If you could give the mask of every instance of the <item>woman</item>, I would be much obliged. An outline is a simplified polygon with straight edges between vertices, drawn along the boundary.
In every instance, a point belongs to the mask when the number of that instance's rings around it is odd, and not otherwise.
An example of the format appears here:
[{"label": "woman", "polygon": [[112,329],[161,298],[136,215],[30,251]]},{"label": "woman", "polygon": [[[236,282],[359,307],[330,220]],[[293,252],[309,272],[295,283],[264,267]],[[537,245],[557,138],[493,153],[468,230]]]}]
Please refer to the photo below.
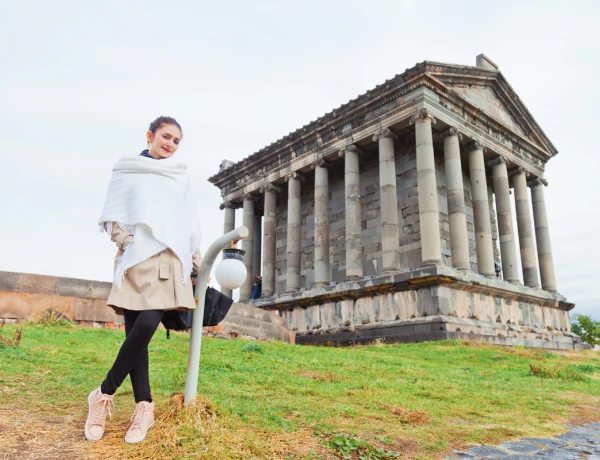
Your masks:
[{"label": "woman", "polygon": [[147,135],[148,148],[138,156],[122,158],[115,164],[103,211],[99,221],[102,230],[110,234],[118,249],[115,261],[114,281],[107,304],[124,315],[126,338],[102,385],[88,395],[89,414],[84,429],[87,440],[99,440],[104,434],[106,414],[111,414],[110,410],[115,392],[129,373],[137,405],[124,441],[131,443],[141,442],[154,422],[154,404],[151,397],[148,368],[148,345],[167,309],[195,310],[190,273],[198,270],[201,260],[199,248],[200,236],[196,207],[186,167],[172,158],[177,150],[182,137],[181,127],[174,118],[161,116],[151,123]]}]

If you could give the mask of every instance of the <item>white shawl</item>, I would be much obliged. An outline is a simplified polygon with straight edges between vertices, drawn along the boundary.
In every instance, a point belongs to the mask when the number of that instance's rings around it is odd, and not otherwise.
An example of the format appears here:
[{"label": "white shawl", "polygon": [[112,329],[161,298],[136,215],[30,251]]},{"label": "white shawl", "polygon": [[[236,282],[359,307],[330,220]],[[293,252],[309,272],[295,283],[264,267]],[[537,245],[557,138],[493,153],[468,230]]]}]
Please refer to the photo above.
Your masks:
[{"label": "white shawl", "polygon": [[159,253],[166,248],[170,248],[181,261],[184,285],[192,268],[192,255],[200,246],[200,229],[196,204],[186,165],[177,162],[172,158],[157,160],[139,156],[122,158],[115,164],[102,213],[99,220],[100,229],[111,233],[113,221],[133,233],[132,243],[127,247],[115,270],[114,283],[118,290],[127,269]]}]

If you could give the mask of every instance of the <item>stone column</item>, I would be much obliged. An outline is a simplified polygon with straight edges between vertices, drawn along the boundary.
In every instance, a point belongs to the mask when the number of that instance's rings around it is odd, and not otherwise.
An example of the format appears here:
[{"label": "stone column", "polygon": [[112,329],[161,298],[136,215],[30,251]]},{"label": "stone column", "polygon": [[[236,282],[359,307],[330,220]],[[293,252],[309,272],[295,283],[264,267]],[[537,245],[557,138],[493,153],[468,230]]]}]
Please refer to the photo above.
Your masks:
[{"label": "stone column", "polygon": [[373,138],[379,145],[379,166],[380,188],[380,203],[382,234],[382,251],[383,273],[392,273],[398,271],[400,267],[400,259],[398,217],[396,176],[394,145],[394,138],[397,138],[388,128],[384,128],[377,133]]},{"label": "stone column", "polygon": [[[220,205],[220,209],[225,210],[224,223],[224,234],[225,234],[235,229],[235,211],[236,207],[233,203],[229,202],[225,202]],[[228,297],[232,297],[232,290],[223,288],[221,288],[221,292]]]},{"label": "stone column", "polygon": [[301,187],[301,181],[298,173],[292,173],[286,177],[288,184],[288,207],[287,230],[287,265],[286,292],[290,293],[298,291],[301,285]]},{"label": "stone column", "polygon": [[545,201],[544,194],[544,186],[548,185],[544,179],[536,178],[530,182],[532,199],[532,204],[539,263],[542,289],[551,292],[557,292],[554,267]]},{"label": "stone column", "polygon": [[528,191],[526,180],[526,170],[520,167],[513,176],[513,183],[515,195],[515,203],[517,224],[524,284],[531,287],[539,288],[539,278],[533,234],[532,217],[530,211]]},{"label": "stone column", "polygon": [[470,145],[469,164],[470,176],[471,184],[477,257],[479,273],[488,277],[495,277],[495,272],[491,231],[490,216],[485,165],[483,153],[485,149],[480,142],[476,141]]},{"label": "stone column", "polygon": [[363,278],[362,255],[361,230],[361,203],[359,171],[359,153],[362,151],[354,145],[350,145],[340,152],[340,156],[345,156],[345,214],[346,236],[346,280],[357,280]]},{"label": "stone column", "polygon": [[264,230],[263,241],[264,246],[263,250],[262,289],[261,297],[269,297],[275,294],[275,270],[276,248],[276,193],[280,190],[271,184],[261,189],[261,192],[264,193],[264,221],[263,226]]},{"label": "stone column", "polygon": [[459,270],[466,271],[470,269],[468,234],[467,229],[465,209],[464,191],[459,142],[463,137],[456,128],[452,127],[445,133],[444,142],[444,151],[449,221],[452,265]]},{"label": "stone column", "polygon": [[254,215],[254,241],[253,270],[252,274],[253,280],[253,284],[257,274],[261,274],[261,270],[262,242],[262,220],[260,215]]},{"label": "stone column", "polygon": [[511,208],[510,203],[510,192],[506,160],[500,156],[492,162],[493,170],[493,183],[496,200],[496,209],[498,224],[502,270],[504,280],[517,285],[519,281],[515,241]]},{"label": "stone column", "polygon": [[432,135],[432,126],[436,121],[427,109],[422,109],[410,119],[410,124],[415,124],[418,197],[422,259],[422,266],[441,264],[441,247],[440,224],[438,208],[434,153]]},{"label": "stone column", "polygon": [[329,187],[328,170],[324,160],[320,158],[313,166],[315,170],[315,217],[314,240],[314,256],[315,286],[326,286],[330,285],[330,262],[329,239]]},{"label": "stone column", "polygon": [[243,224],[249,231],[248,237],[242,240],[242,248],[245,252],[244,258],[244,262],[247,272],[247,277],[240,289],[240,302],[245,302],[251,299],[253,279],[252,271],[253,269],[254,247],[254,203],[254,197],[250,195],[245,195],[243,202]]}]

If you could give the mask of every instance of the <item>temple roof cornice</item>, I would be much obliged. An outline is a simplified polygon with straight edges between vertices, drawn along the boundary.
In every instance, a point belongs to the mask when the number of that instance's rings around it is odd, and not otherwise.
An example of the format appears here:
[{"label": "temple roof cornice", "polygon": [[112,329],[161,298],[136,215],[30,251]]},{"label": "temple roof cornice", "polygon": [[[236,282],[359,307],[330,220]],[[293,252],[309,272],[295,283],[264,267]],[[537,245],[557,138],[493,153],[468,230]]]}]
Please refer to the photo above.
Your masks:
[{"label": "temple roof cornice", "polygon": [[[507,143],[516,152],[539,158],[543,164],[555,154],[556,150],[499,71],[475,67],[451,65],[426,61],[389,80],[273,143],[230,167],[209,178],[210,182],[221,188],[244,180],[250,176],[259,176],[275,169],[283,170],[296,159],[311,152],[318,152],[356,131],[379,123],[389,115],[415,102],[403,100],[405,96],[421,88],[427,88],[440,98],[439,105],[457,115],[487,135],[492,131],[497,141]],[[491,88],[526,135],[521,134],[480,108],[453,88],[452,85],[477,85]],[[528,131],[532,138],[527,137]]]}]

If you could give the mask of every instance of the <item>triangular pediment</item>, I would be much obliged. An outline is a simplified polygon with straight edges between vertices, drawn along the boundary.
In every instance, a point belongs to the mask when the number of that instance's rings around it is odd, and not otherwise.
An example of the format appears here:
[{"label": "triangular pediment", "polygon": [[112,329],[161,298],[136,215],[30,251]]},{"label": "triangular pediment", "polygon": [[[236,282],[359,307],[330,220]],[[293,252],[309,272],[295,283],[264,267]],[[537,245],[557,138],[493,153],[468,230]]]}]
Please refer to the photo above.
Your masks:
[{"label": "triangular pediment", "polygon": [[551,156],[558,152],[526,107],[499,70],[475,67],[436,63],[425,61],[424,66],[425,73],[442,82],[448,90],[497,121],[546,152]]},{"label": "triangular pediment", "polygon": [[458,85],[452,87],[452,89],[482,110],[507,126],[512,130],[524,136],[528,137],[525,131],[513,117],[506,106],[495,94],[492,88],[483,86],[462,86]]}]

